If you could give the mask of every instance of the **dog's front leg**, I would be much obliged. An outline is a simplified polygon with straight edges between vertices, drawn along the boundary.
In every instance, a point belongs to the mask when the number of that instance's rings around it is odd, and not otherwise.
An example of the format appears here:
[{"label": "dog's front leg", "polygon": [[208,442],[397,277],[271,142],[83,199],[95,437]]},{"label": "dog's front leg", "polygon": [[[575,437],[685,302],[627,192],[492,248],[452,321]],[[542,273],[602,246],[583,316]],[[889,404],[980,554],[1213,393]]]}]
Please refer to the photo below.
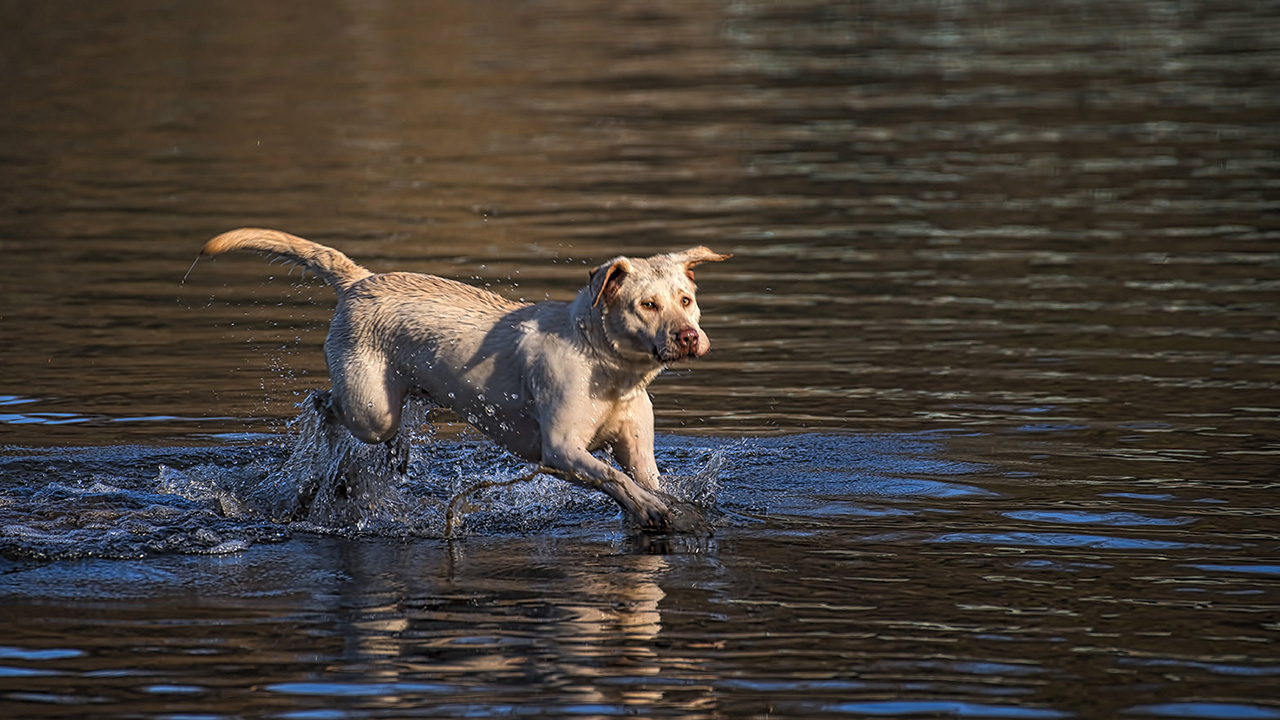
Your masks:
[{"label": "dog's front leg", "polygon": [[641,391],[636,398],[632,399],[620,414],[621,418],[614,437],[610,443],[611,454],[621,467],[644,489],[655,492],[659,490],[660,474],[656,463],[654,446],[655,436],[652,404],[647,393]]},{"label": "dog's front leg", "polygon": [[542,464],[544,471],[574,483],[605,492],[645,529],[664,530],[671,525],[671,511],[659,497],[640,486],[628,476],[593,456],[585,449],[585,445],[549,445],[544,443]]}]

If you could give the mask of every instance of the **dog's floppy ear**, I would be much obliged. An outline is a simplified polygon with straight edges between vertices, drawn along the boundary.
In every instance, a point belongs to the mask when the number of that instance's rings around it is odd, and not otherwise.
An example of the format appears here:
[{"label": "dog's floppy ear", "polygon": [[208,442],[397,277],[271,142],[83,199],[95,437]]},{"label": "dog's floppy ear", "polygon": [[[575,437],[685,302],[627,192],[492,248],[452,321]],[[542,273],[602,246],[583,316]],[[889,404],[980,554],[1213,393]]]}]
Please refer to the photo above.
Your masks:
[{"label": "dog's floppy ear", "polygon": [[629,259],[620,257],[603,264],[590,272],[590,288],[593,300],[592,307],[597,306],[603,298],[607,304],[616,294],[619,286],[633,269]]},{"label": "dog's floppy ear", "polygon": [[690,279],[694,279],[693,267],[704,262],[724,261],[731,258],[733,254],[718,254],[703,246],[698,246],[674,255],[674,259],[684,266],[685,273]]}]

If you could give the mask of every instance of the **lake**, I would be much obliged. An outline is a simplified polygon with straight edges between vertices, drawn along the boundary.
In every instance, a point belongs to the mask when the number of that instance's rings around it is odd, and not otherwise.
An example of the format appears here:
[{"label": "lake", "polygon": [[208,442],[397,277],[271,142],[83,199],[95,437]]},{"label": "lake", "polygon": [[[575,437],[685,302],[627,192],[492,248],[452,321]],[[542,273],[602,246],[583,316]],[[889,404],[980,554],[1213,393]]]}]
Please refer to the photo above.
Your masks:
[{"label": "lake", "polygon": [[[1280,15],[1271,4],[1220,0],[1105,2],[474,2],[54,2],[0,5],[0,253],[0,717],[204,718],[603,717],[754,718],[1280,718]],[[370,269],[435,273],[528,301],[571,298],[600,261],[704,245],[735,256],[697,271],[709,356],[671,369],[651,386],[667,489],[705,508],[709,532],[658,537],[631,532],[610,500],[544,476],[500,488],[529,469],[447,414],[433,413],[417,434],[406,475],[367,506],[284,521],[254,505],[265,489],[288,495],[295,459],[311,453],[306,397],[328,383],[321,349],[334,297],[317,279],[246,253],[193,262],[206,239],[240,225],[278,228],[339,248]],[[446,506],[464,493],[455,533],[446,533]]]}]

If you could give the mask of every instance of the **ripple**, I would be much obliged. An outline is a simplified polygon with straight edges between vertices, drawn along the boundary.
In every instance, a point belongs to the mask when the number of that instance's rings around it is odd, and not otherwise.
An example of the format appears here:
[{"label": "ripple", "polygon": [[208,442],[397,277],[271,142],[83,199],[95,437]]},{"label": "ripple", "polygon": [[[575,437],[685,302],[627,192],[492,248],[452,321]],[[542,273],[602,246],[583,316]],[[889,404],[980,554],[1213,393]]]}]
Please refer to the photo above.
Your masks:
[{"label": "ripple", "polygon": [[1012,519],[1051,523],[1072,524],[1090,524],[1120,526],[1173,526],[1184,525],[1195,522],[1195,518],[1186,517],[1168,518],[1156,518],[1129,512],[1115,512],[1099,513],[1080,511],[1009,511],[1001,514]]},{"label": "ripple", "polygon": [[887,716],[910,715],[935,715],[961,717],[1042,719],[1071,717],[1072,714],[1048,709],[1002,705],[983,704],[973,702],[951,701],[904,700],[902,701],[877,701],[849,702],[822,706],[822,711],[866,715],[883,715]]},{"label": "ripple", "polygon": [[57,660],[81,657],[86,654],[81,650],[64,648],[31,649],[16,647],[0,647],[0,659],[37,660]]},{"label": "ripple", "polygon": [[362,697],[366,696],[379,697],[383,696],[394,697],[417,694],[442,694],[458,692],[459,688],[455,685],[408,682],[380,683],[357,682],[294,682],[267,685],[265,689],[271,692],[293,695],[338,697]]},{"label": "ripple", "polygon": [[1280,565],[1231,564],[1230,565],[1208,564],[1193,564],[1185,566],[1209,572],[1221,572],[1244,573],[1270,575],[1280,575]]},{"label": "ripple", "polygon": [[1169,550],[1221,548],[1228,549],[1233,546],[1121,537],[1060,533],[1007,532],[988,533],[977,532],[949,533],[930,538],[925,542],[938,543],[974,543],[988,545],[1081,548],[1116,550]]},{"label": "ripple", "polygon": [[1186,718],[1201,718],[1213,720],[1274,720],[1280,717],[1280,709],[1258,705],[1250,705],[1233,703],[1203,702],[1188,701],[1136,706],[1123,711],[1130,714]]}]

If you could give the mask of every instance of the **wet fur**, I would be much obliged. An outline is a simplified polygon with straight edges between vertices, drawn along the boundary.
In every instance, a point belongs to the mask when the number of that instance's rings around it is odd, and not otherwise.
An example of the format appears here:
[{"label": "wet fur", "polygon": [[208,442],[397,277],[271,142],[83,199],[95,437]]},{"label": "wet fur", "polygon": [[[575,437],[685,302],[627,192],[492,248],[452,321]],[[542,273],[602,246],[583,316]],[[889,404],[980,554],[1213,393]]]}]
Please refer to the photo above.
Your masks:
[{"label": "wet fur", "polygon": [[[429,275],[400,272],[373,274],[336,250],[280,231],[246,228],[218,235],[204,246],[203,256],[246,248],[295,261],[323,278],[337,292],[338,304],[324,348],[332,383],[330,411],[356,438],[371,444],[395,438],[408,392],[417,392],[456,413],[517,455],[552,474],[607,493],[645,528],[664,529],[671,525],[672,511],[661,492],[653,447],[653,410],[646,388],[667,364],[706,354],[710,342],[700,328],[692,268],[699,263],[729,259],[704,247],[646,258],[615,258],[591,271],[589,284],[570,302],[519,303],[459,282]],[[606,447],[625,473],[592,455]]]}]

